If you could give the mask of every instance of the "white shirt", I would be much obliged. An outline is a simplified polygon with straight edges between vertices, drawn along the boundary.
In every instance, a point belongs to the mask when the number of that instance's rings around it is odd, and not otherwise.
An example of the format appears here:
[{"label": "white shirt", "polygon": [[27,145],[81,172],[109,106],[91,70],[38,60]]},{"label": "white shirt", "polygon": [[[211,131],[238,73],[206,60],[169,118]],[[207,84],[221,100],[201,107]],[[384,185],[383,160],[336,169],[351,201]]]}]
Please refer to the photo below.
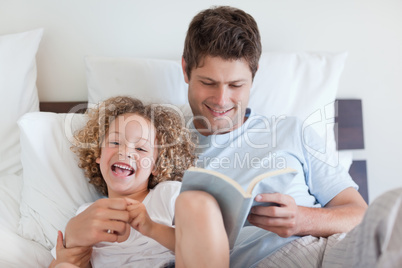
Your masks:
[{"label": "white shirt", "polygon": [[[294,117],[278,118],[268,118],[258,115],[251,111],[247,121],[240,127],[226,134],[203,136],[192,126],[193,130],[198,136],[199,146],[197,166],[217,171],[235,179],[246,190],[251,179],[263,173],[287,167],[295,169],[299,172],[284,191],[277,190],[293,197],[298,205],[310,207],[318,207],[325,206],[329,201],[346,188],[351,187],[358,188],[347,172],[341,165],[332,166],[336,153],[325,150],[327,144],[309,127],[303,128],[303,123]],[[297,237],[293,236],[286,238],[282,238],[273,233],[254,226],[249,226],[242,229],[230,256],[231,267],[254,267],[263,259]],[[316,152],[315,156],[310,152]],[[325,152],[319,158],[321,152]]]}]

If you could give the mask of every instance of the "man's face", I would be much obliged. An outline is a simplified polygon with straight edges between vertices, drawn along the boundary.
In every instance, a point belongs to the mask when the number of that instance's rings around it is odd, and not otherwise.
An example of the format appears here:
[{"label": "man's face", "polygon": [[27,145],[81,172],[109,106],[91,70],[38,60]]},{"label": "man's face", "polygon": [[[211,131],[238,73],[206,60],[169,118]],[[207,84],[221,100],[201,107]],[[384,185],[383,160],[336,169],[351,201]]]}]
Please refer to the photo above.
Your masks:
[{"label": "man's face", "polygon": [[[214,57],[206,56],[203,61],[200,67],[194,68],[191,72],[190,80],[185,70],[184,73],[185,81],[189,84],[188,95],[189,102],[194,116],[194,124],[198,131],[205,136],[215,134],[220,134],[229,132],[241,126],[245,119],[245,112],[248,104],[251,86],[252,86],[252,74],[248,65],[244,59],[236,60],[225,60],[219,57]],[[184,71],[186,62],[182,60]]]}]

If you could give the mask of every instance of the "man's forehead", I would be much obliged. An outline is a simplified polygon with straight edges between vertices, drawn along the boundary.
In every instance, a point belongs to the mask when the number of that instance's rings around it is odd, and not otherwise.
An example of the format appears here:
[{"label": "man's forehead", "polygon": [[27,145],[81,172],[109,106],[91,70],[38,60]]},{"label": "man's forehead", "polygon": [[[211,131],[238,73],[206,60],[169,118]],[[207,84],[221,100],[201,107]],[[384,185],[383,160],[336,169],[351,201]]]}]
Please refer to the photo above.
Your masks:
[{"label": "man's forehead", "polygon": [[232,59],[227,60],[219,57],[214,57],[206,56],[200,65],[191,71],[198,74],[198,75],[210,78],[214,80],[218,80],[218,77],[224,73],[232,81],[248,79],[248,76],[252,76],[252,74],[248,64],[245,59],[230,60]]}]

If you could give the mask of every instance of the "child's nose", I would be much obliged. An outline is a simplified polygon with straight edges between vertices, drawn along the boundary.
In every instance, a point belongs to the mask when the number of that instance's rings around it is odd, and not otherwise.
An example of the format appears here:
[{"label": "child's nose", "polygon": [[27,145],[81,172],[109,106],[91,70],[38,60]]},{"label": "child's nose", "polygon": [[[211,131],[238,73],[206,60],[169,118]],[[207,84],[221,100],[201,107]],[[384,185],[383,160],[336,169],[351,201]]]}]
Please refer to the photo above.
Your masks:
[{"label": "child's nose", "polygon": [[128,158],[132,160],[136,160],[138,159],[138,155],[135,150],[135,148],[131,148],[127,146],[122,146],[124,147],[120,149],[119,154],[123,159]]}]

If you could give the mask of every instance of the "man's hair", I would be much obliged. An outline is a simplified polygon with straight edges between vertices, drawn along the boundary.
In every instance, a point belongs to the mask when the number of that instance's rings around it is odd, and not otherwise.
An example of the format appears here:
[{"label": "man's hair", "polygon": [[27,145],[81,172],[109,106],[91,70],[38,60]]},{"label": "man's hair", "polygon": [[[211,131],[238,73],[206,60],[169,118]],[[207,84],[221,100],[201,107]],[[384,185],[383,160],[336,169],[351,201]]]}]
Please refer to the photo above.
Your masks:
[{"label": "man's hair", "polygon": [[183,57],[186,63],[186,73],[190,79],[192,69],[202,66],[203,59],[207,56],[216,57],[220,57],[225,60],[236,60],[244,58],[249,65],[253,79],[258,68],[258,64],[261,53],[261,42],[258,27],[253,17],[242,10],[236,8],[225,6],[221,6],[204,10],[197,14],[190,23],[187,33],[184,46]]},{"label": "man's hair", "polygon": [[108,195],[107,186],[101,172],[99,164],[95,160],[101,156],[102,143],[109,130],[110,124],[119,116],[129,113],[136,114],[142,117],[154,125],[156,133],[157,147],[158,154],[155,160],[156,176],[150,175],[147,188],[152,189],[159,183],[166,180],[181,181],[184,171],[195,164],[195,144],[189,130],[183,126],[182,118],[177,112],[172,109],[159,105],[145,105],[139,100],[134,98],[121,96],[108,99],[97,106],[88,110],[87,114],[89,119],[86,125],[74,135],[74,144],[71,149],[76,153],[79,159],[78,163],[79,167],[83,169],[86,176],[99,192],[106,196]]}]

